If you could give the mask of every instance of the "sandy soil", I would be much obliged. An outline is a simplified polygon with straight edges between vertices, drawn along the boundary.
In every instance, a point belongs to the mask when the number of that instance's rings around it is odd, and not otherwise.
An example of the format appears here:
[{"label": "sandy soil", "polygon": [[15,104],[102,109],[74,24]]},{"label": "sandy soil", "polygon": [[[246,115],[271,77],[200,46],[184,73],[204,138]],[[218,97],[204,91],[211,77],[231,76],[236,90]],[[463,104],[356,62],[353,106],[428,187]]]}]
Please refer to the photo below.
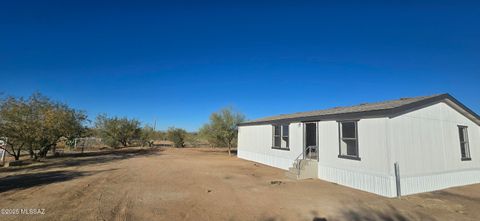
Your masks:
[{"label": "sandy soil", "polygon": [[13,211],[8,209],[44,209],[44,215],[0,215],[0,220],[477,220],[480,215],[480,185],[473,185],[394,199],[390,199],[319,180],[306,180],[298,181],[285,178],[284,171],[256,163],[227,156],[226,152],[210,149],[131,149],[114,152],[92,153],[86,156],[67,157],[51,159],[44,163],[20,168],[0,168],[0,207],[5,211]]}]

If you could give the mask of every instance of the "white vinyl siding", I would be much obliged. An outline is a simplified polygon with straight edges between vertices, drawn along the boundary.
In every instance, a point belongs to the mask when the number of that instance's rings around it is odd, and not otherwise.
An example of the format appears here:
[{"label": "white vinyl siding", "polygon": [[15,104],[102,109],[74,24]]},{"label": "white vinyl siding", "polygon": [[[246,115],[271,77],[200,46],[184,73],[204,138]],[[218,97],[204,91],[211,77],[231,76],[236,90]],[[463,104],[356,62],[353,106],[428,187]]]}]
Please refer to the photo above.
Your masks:
[{"label": "white vinyl siding", "polygon": [[303,123],[289,123],[288,136],[289,146],[288,151],[281,149],[273,148],[273,142],[272,135],[273,125],[264,125],[242,126],[239,127],[238,142],[238,157],[244,159],[250,160],[268,165],[286,170],[291,167],[296,157],[300,155],[303,150]]},{"label": "white vinyl siding", "polygon": [[[389,134],[388,139],[392,162],[398,162],[400,166],[401,182],[401,190],[403,195],[436,190],[455,186],[466,185],[480,182],[480,159],[475,156],[480,156],[480,127],[450,106],[449,104],[442,102],[390,119],[388,122]],[[468,127],[468,147],[471,160],[461,160],[462,156],[458,125],[460,125]]]},{"label": "white vinyl siding", "polygon": [[[476,183],[480,183],[480,156],[480,131],[480,126],[444,102],[440,102],[426,107],[389,118],[371,118],[354,121],[350,120],[346,121],[326,120],[317,122],[318,126],[318,144],[319,148],[318,175],[320,179],[390,197],[396,196],[396,180],[394,168],[395,163],[399,164],[400,174],[401,196],[405,195]],[[288,141],[288,152],[274,147],[274,125],[270,124],[245,126],[239,126],[238,149],[238,157],[245,159],[288,170],[298,156],[302,154],[307,143],[305,137],[305,123],[299,122],[293,122],[288,125],[288,132],[282,133],[282,123],[278,124],[279,145]],[[356,122],[354,134],[349,124],[342,132],[341,122]],[[356,141],[356,151],[348,151],[348,140]],[[350,157],[340,157],[341,153],[347,155],[357,155],[359,160],[344,160]],[[467,133],[460,138],[459,125],[467,127]],[[471,160],[461,161],[462,156],[470,156]],[[468,151],[461,152],[461,148],[468,147]]]}]

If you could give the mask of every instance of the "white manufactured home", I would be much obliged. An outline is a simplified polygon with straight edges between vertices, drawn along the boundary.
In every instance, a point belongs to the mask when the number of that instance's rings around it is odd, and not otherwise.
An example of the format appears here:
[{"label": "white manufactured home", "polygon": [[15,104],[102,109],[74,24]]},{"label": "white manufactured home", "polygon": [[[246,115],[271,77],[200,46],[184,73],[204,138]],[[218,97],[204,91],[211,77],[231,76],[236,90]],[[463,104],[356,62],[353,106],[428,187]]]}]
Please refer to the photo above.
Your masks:
[{"label": "white manufactured home", "polygon": [[238,157],[287,170],[286,175],[295,178],[316,178],[389,197],[425,192],[463,185],[480,183],[480,117],[449,94],[436,95],[401,99],[375,103],[369,103],[348,107],[340,107],[324,110],[282,115],[249,121],[239,125],[238,138]]}]

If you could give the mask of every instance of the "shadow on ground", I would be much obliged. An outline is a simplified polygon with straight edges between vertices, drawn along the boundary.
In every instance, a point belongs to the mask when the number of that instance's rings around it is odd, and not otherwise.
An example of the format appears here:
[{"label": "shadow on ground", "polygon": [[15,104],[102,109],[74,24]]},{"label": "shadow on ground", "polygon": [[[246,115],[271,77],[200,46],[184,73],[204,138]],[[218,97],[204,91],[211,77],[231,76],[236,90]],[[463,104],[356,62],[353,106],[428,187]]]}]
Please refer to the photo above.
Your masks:
[{"label": "shadow on ground", "polygon": [[111,170],[105,170],[88,172],[68,171],[56,171],[40,173],[23,174],[17,175],[13,175],[5,177],[0,180],[0,192],[4,192],[8,191],[13,190],[25,189],[38,186],[71,180],[81,177],[92,175],[99,173],[109,171],[113,171]]},{"label": "shadow on ground", "polygon": [[[198,149],[199,152],[216,153],[220,153],[229,155],[228,154],[228,149],[226,148],[213,148],[211,149]],[[238,155],[237,154],[237,150],[236,149],[232,149],[231,151],[231,155],[234,156]]]},{"label": "shadow on ground", "polygon": [[[315,211],[312,211],[311,214],[314,217],[310,219],[305,219],[299,218],[298,220],[326,221],[342,221],[346,220],[351,221],[407,221],[414,220],[431,221],[435,221],[436,219],[428,215],[420,213],[409,213],[407,214],[391,206],[387,206],[381,210],[377,209],[373,209],[365,205],[358,205],[353,208],[347,208],[339,211],[338,215],[330,217],[326,217],[322,216]],[[266,217],[261,220],[267,221],[286,220],[281,217]]]},{"label": "shadow on ground", "polygon": [[436,191],[429,193],[436,197],[447,198],[452,199],[467,200],[475,202],[480,202],[480,198],[466,195],[460,194],[458,194],[442,190],[438,191]]},{"label": "shadow on ground", "polygon": [[13,172],[25,170],[41,170],[58,168],[78,166],[82,166],[94,164],[99,164],[106,163],[114,161],[123,160],[136,157],[154,155],[159,155],[162,149],[155,149],[129,149],[119,150],[99,151],[83,153],[68,153],[58,157],[50,157],[44,160],[31,165],[16,167],[0,168],[0,172]]},{"label": "shadow on ground", "polygon": [[340,217],[336,219],[331,220],[340,220],[363,221],[403,221],[416,220],[435,221],[436,219],[426,214],[419,213],[411,214],[406,214],[402,212],[391,206],[389,206],[385,209],[381,210],[375,209],[370,208],[366,206],[360,206],[353,209],[348,209],[341,211]]}]

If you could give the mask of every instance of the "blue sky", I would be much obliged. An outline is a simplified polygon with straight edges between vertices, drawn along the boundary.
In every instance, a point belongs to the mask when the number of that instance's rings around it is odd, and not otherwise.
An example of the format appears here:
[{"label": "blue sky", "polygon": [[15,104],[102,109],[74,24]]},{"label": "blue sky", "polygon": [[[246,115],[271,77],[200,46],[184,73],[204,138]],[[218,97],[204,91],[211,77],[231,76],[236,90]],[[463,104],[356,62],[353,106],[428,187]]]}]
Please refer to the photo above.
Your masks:
[{"label": "blue sky", "polygon": [[27,96],[36,91],[87,112],[92,120],[99,113],[136,118],[147,124],[157,120],[157,128],[164,129],[174,126],[193,131],[207,121],[210,113],[226,106],[232,106],[251,119],[265,116],[391,99],[448,92],[476,112],[480,114],[480,5],[472,2],[440,1],[419,4],[409,0],[402,3],[373,2],[357,3],[342,1],[327,4],[316,1],[223,1],[213,2],[199,1],[151,2],[95,1],[20,1],[0,2],[0,92],[10,95]]}]

